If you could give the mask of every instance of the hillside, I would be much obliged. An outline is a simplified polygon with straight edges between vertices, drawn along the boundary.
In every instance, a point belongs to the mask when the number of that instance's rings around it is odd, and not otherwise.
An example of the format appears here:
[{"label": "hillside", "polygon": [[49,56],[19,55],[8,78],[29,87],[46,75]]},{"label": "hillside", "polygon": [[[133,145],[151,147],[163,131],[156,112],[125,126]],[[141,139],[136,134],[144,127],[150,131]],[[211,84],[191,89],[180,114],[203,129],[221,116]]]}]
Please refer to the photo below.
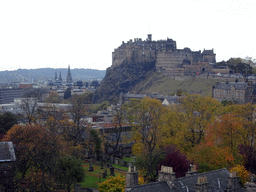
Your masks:
[{"label": "hillside", "polygon": [[187,80],[182,81],[176,80],[174,80],[157,72],[153,71],[153,72],[148,73],[144,80],[139,83],[135,86],[131,90],[130,92],[135,93],[148,93],[157,92],[166,95],[172,94],[173,93],[180,89],[184,92],[191,94],[200,94],[203,96],[211,96],[212,94],[212,87],[218,80],[209,79],[191,78]]},{"label": "hillside", "polygon": [[100,86],[95,93],[94,102],[100,102],[106,100],[112,101],[118,99],[121,92],[124,93],[130,92],[131,93],[148,93],[157,92],[165,95],[172,94],[180,89],[184,92],[191,94],[200,94],[203,96],[212,96],[212,87],[218,80],[213,79],[209,79],[191,78],[183,81],[175,80],[171,79],[171,78],[155,71],[155,62],[138,63],[135,61],[130,62],[125,62],[120,65],[121,66],[108,68],[105,77],[102,81]]}]

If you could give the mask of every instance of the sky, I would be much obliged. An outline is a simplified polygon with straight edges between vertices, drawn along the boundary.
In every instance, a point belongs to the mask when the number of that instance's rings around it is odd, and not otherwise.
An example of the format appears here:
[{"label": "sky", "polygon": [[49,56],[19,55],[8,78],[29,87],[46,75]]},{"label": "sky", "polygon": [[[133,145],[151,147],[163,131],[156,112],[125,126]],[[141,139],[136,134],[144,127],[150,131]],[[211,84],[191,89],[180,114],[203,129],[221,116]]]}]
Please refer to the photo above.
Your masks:
[{"label": "sky", "polygon": [[157,40],[170,38],[176,41],[178,50],[187,47],[195,51],[214,48],[217,61],[227,60],[232,57],[251,57],[256,60],[255,46],[256,42],[255,34],[256,8],[256,0],[154,0],[131,0],[127,1],[121,0],[94,0],[40,0],[0,0],[0,71],[22,69],[49,68],[66,68],[69,64],[71,68],[84,68],[104,70],[112,65],[112,52],[121,45],[122,41],[126,42],[131,39],[138,38],[146,39],[148,34],[152,34],[152,40]]}]

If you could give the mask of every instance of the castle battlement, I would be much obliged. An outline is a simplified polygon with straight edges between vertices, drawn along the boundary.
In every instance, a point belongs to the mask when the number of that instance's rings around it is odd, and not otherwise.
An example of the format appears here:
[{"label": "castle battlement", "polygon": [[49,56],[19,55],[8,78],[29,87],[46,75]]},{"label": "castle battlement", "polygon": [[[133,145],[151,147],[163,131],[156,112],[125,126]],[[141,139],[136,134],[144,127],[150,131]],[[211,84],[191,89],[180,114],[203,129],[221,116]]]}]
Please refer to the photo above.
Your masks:
[{"label": "castle battlement", "polygon": [[[148,37],[145,41],[140,38],[135,38],[134,41],[130,40],[126,43],[123,41],[121,45],[112,53],[112,68],[120,65],[124,62],[132,61],[141,62],[147,62],[154,61],[156,62],[155,67],[158,72],[162,72],[166,74],[175,76],[192,75],[203,70],[211,70],[209,63],[216,63],[215,55],[213,50],[204,50],[202,53],[201,50],[197,51],[193,51],[189,48],[177,49],[176,45],[176,41],[172,40],[172,39],[152,41],[152,35],[148,33]],[[202,63],[205,63],[202,66],[201,65]],[[208,63],[208,66],[205,64]]]}]

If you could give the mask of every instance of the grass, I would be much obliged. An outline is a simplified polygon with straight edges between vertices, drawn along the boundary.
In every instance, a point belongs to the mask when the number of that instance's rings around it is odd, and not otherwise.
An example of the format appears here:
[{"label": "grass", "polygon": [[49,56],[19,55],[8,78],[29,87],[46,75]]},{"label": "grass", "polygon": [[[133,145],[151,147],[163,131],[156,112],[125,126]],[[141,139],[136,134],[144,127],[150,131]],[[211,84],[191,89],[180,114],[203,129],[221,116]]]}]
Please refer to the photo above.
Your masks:
[{"label": "grass", "polygon": [[[103,168],[105,169],[101,169],[99,165],[97,165],[93,164],[94,170],[93,172],[89,172],[89,163],[85,162],[83,166],[85,170],[86,174],[85,179],[82,183],[80,183],[82,188],[98,188],[99,181],[99,177],[101,177],[100,180],[100,182],[107,180],[102,178],[102,174],[107,168],[107,178],[109,177],[110,173],[110,172],[109,168],[105,167]],[[125,176],[125,171],[120,171],[115,169],[115,175],[118,175]],[[119,165],[113,165],[113,166],[124,170],[128,170],[127,167],[123,167]],[[101,174],[98,173],[102,172],[101,173]]]},{"label": "grass", "polygon": [[200,94],[203,96],[211,96],[212,94],[212,86],[218,81],[222,81],[219,79],[208,79],[192,78],[181,81],[172,79],[169,77],[159,73],[155,72],[151,72],[146,78],[135,86],[131,92],[135,92],[148,93],[157,92],[166,95],[173,93],[180,89],[190,94]]}]

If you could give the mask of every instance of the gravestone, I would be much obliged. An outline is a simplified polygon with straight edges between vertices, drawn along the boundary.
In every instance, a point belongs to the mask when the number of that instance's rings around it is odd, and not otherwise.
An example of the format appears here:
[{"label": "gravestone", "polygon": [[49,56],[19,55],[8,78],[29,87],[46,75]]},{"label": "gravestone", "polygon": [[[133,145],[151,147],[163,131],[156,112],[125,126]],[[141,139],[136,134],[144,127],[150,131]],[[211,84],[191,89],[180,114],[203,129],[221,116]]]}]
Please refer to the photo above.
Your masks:
[{"label": "gravestone", "polygon": [[106,179],[106,175],[107,176],[105,172],[102,173],[102,178],[105,179]]},{"label": "gravestone", "polygon": [[115,176],[114,171],[114,167],[110,167],[110,174],[111,176]]},{"label": "gravestone", "polygon": [[113,157],[110,157],[110,163],[113,164],[114,162]]},{"label": "gravestone", "polygon": [[118,164],[119,162],[118,158],[115,158],[115,164]]},{"label": "gravestone", "polygon": [[122,158],[121,161],[121,166],[124,166],[124,163]]},{"label": "gravestone", "polygon": [[110,166],[109,162],[108,164],[107,162],[107,168],[111,167]]},{"label": "gravestone", "polygon": [[90,172],[94,171],[94,169],[92,165],[92,158],[90,158],[90,162],[89,169]]},{"label": "gravestone", "polygon": [[127,161],[124,161],[124,166],[127,167],[128,165],[127,166]]}]

